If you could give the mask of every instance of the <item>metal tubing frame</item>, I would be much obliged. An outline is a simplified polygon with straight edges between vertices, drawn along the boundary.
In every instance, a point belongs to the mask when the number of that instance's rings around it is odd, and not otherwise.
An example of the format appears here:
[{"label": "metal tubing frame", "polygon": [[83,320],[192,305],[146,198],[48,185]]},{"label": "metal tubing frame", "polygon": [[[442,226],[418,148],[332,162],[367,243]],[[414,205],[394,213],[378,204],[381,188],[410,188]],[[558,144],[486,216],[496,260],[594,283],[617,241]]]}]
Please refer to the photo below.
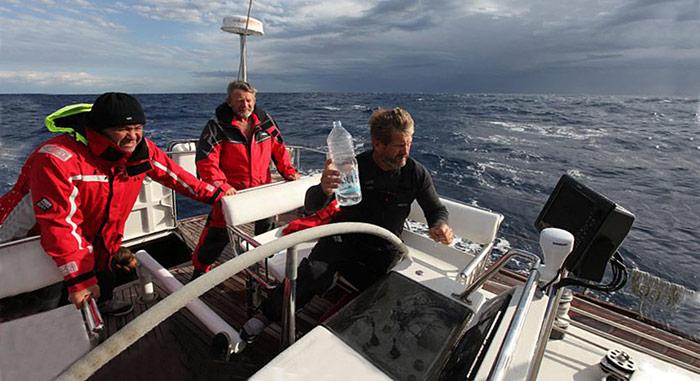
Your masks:
[{"label": "metal tubing frame", "polygon": [[104,327],[104,321],[100,313],[96,302],[94,298],[89,297],[82,307],[83,316],[86,323],[91,341],[98,339]]},{"label": "metal tubing frame", "polygon": [[472,280],[482,272],[485,266],[486,260],[491,252],[494,246],[494,242],[491,242],[482,249],[480,253],[475,256],[473,260],[469,262],[459,274],[457,279],[464,281],[465,285],[469,286],[472,282]]},{"label": "metal tubing frame", "polygon": [[528,368],[527,380],[535,380],[539,372],[542,360],[556,316],[556,310],[558,307],[563,289],[555,286],[552,286],[548,293],[548,300],[542,324],[540,328],[533,358]]},{"label": "metal tubing frame", "polygon": [[247,53],[246,34],[240,34],[240,57],[238,79],[247,82]]},{"label": "metal tubing frame", "polygon": [[531,270],[537,269],[541,262],[541,258],[535,254],[523,250],[511,249],[502,256],[487,269],[483,272],[470,284],[466,288],[462,293],[453,293],[452,296],[462,301],[466,301],[467,297],[472,293],[483,286],[484,283],[489,279],[508,262],[515,257],[518,257],[536,262],[537,266],[531,266]]},{"label": "metal tubing frame", "polygon": [[287,249],[286,260],[286,277],[284,281],[283,318],[281,341],[281,348],[286,348],[294,343],[296,338],[296,324],[295,320],[297,269],[298,254],[296,245]]},{"label": "metal tubing frame", "polygon": [[[242,240],[243,241],[254,248],[261,246],[259,242],[236,226],[227,226],[226,228],[230,243],[231,244],[236,257],[244,253],[239,253],[236,247],[238,242]],[[269,291],[275,288],[270,282],[267,270],[267,257],[265,260],[265,280],[256,271],[249,269],[245,269],[244,272],[259,284]]]},{"label": "metal tubing frame", "polygon": [[[239,228],[235,226],[227,226],[227,230],[229,234],[229,238],[232,243],[234,239],[237,238],[249,244],[255,248],[262,244],[256,240],[248,234],[243,231]],[[236,255],[241,254],[236,252]]]},{"label": "metal tubing frame", "polygon": [[[507,331],[496,360],[489,373],[488,379],[497,381],[504,380],[524,324],[529,307],[537,289],[538,283],[540,276],[539,268],[542,261],[540,257],[535,254],[521,250],[514,249],[508,251],[485,271],[479,274],[477,278],[470,284],[466,288],[462,293],[453,293],[452,296],[460,300],[465,301],[473,292],[482,287],[484,283],[500,270],[507,262],[516,257],[531,260],[530,273],[528,277],[512,319]],[[465,270],[473,271],[479,267],[475,266],[468,266]]]},{"label": "metal tubing frame", "polygon": [[530,273],[524,287],[513,317],[509,326],[495,362],[490,371],[488,378],[491,381],[499,381],[504,380],[519,338],[532,300],[537,289],[537,285],[540,275],[539,268],[541,261],[539,257],[531,253],[515,250],[510,250],[504,257],[509,254],[508,258],[498,262],[498,268],[494,265],[475,282],[481,285],[488,279],[489,275],[494,273],[497,269],[501,267],[509,260],[515,256],[519,256],[533,260],[530,269]]}]

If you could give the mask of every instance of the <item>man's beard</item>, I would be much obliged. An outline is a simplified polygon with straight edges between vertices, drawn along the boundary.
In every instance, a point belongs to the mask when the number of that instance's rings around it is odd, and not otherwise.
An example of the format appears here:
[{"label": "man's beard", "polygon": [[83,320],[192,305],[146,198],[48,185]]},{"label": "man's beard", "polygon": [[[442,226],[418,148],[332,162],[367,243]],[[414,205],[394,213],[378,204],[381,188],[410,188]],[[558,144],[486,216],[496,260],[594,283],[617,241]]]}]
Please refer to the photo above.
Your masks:
[{"label": "man's beard", "polygon": [[239,112],[235,112],[236,115],[241,119],[247,119],[252,115],[252,111],[243,113]]},{"label": "man's beard", "polygon": [[397,170],[401,168],[405,165],[407,161],[407,157],[402,157],[400,158],[393,158],[389,159],[389,158],[385,159],[385,164],[386,164],[394,170]]}]

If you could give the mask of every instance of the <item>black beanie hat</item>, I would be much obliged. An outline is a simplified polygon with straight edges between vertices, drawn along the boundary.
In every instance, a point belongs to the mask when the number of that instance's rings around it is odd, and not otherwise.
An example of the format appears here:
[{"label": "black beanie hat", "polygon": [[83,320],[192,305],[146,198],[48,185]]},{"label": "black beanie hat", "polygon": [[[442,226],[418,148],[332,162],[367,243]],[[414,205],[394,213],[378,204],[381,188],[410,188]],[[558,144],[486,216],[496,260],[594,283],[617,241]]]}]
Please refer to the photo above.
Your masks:
[{"label": "black beanie hat", "polygon": [[109,92],[101,95],[95,100],[89,115],[89,125],[94,129],[99,130],[115,126],[139,124],[145,124],[145,115],[139,102],[133,96],[123,93]]}]

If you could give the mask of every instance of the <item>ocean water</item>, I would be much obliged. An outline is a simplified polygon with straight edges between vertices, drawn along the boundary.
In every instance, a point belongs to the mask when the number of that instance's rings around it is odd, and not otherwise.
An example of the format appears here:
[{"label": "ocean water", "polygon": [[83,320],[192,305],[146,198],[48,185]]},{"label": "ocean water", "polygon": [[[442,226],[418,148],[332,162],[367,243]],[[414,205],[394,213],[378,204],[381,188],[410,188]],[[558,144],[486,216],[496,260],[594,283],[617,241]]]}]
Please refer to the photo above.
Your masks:
[{"label": "ocean water", "polygon": [[[560,176],[567,173],[635,214],[637,220],[620,250],[628,266],[642,270],[697,291],[700,268],[700,223],[700,107],[697,99],[644,97],[468,94],[399,94],[273,93],[258,95],[258,104],[276,117],[287,143],[325,150],[325,140],[334,120],[340,120],[353,136],[359,151],[371,148],[367,123],[371,111],[378,107],[403,107],[413,114],[416,124],[412,155],[430,170],[441,195],[500,212],[505,216],[499,242],[500,247],[515,247],[537,251],[537,233],[532,224]],[[43,126],[44,117],[54,110],[71,103],[91,103],[97,95],[0,95],[0,193],[10,189],[24,160],[34,147],[52,135]],[[174,139],[196,139],[215,108],[224,98],[224,94],[140,94],[147,117],[146,135],[163,148]],[[691,335],[700,336],[700,301],[696,295],[675,308],[641,307],[642,313]],[[600,295],[605,299],[632,309],[640,310],[639,300],[624,289],[612,295]],[[208,208],[192,203],[185,203],[179,208],[180,214],[191,215],[206,212]],[[320,166],[322,158],[305,157],[305,164]]]}]

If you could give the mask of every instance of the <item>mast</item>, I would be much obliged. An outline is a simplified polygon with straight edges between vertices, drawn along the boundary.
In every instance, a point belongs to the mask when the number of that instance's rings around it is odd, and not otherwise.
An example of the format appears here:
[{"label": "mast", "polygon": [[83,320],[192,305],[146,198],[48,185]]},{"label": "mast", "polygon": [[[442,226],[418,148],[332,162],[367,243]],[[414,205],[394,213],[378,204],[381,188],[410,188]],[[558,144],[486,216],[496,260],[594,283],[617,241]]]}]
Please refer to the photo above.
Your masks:
[{"label": "mast", "polygon": [[247,81],[247,53],[246,36],[262,36],[264,33],[262,21],[247,16],[228,16],[224,18],[221,30],[231,33],[238,34],[240,37],[240,60],[237,80]]}]

